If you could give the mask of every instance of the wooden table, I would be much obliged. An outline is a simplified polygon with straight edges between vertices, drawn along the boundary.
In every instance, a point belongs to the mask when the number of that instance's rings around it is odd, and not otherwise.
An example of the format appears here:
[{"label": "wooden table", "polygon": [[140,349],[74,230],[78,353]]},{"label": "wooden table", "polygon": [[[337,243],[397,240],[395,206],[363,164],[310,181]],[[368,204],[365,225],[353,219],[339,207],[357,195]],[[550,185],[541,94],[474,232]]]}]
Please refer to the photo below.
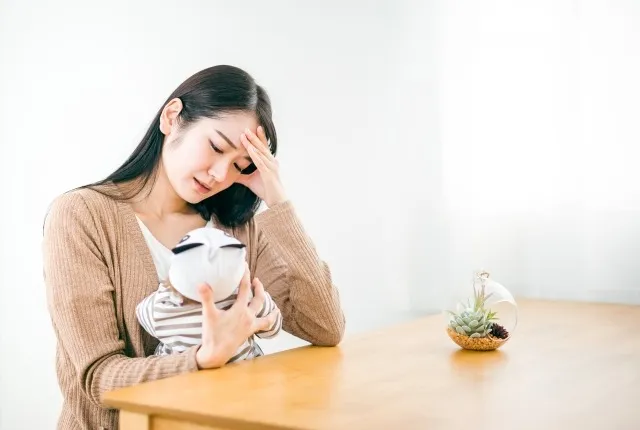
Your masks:
[{"label": "wooden table", "polygon": [[204,371],[144,384],[110,393],[105,398],[105,404],[120,409],[122,430],[287,429],[410,429],[451,430],[455,429],[492,430],[561,429],[640,430],[640,306],[632,306],[520,300],[519,324],[513,338],[496,352],[473,352],[460,350],[447,336],[442,315],[429,317],[347,339],[337,348],[302,347],[216,370]]}]

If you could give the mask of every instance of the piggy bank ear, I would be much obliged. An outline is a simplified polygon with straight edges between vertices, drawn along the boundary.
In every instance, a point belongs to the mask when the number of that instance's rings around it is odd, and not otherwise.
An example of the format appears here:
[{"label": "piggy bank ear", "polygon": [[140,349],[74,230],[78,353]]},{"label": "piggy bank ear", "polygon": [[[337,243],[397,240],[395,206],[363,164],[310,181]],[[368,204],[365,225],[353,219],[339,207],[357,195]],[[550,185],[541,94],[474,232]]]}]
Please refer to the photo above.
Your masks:
[{"label": "piggy bank ear", "polygon": [[190,243],[183,245],[179,245],[173,248],[172,251],[174,255],[176,255],[188,250],[191,249],[201,246],[203,246],[203,243]]}]

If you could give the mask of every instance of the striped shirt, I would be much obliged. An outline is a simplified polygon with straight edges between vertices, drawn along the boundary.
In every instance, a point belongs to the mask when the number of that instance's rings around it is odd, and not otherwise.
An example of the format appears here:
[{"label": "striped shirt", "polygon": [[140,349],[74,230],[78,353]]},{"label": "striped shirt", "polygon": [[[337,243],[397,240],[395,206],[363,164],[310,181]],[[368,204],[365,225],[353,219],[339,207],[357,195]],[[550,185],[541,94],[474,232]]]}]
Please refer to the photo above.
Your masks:
[{"label": "striped shirt", "polygon": [[[138,304],[136,308],[136,315],[142,327],[151,335],[158,339],[160,343],[156,349],[155,355],[166,355],[183,352],[192,346],[200,344],[202,335],[202,304],[185,298],[165,283],[160,283],[158,289]],[[264,355],[261,349],[255,340],[255,336],[266,339],[274,337],[282,328],[282,318],[280,314],[275,323],[267,330],[259,332],[245,340],[228,363],[249,359]],[[256,317],[263,317],[276,310],[277,306],[269,294],[265,293],[265,304]],[[234,304],[237,297],[238,289],[227,298],[215,303],[218,309],[227,310]]]}]

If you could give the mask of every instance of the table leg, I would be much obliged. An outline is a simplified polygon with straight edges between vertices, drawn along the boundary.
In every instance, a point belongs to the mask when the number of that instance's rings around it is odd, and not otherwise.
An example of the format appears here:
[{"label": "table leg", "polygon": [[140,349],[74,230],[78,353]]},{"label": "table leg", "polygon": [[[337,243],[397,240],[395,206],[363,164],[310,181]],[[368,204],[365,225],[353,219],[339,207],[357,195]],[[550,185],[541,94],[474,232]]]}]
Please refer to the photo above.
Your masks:
[{"label": "table leg", "polygon": [[119,429],[122,430],[225,430],[224,428],[198,424],[181,420],[157,416],[151,416],[146,414],[120,410],[120,416]]},{"label": "table leg", "polygon": [[122,430],[151,430],[151,424],[149,415],[127,411],[121,410],[119,414],[119,428]]}]

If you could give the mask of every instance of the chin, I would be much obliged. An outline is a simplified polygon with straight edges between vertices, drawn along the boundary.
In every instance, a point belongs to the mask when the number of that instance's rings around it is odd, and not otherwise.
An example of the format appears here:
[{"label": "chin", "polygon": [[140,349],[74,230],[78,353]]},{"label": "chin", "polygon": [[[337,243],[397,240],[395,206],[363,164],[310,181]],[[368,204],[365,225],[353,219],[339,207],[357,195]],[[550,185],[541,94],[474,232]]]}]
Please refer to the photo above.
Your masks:
[{"label": "chin", "polygon": [[188,189],[188,187],[184,187],[187,189],[182,189],[177,192],[179,197],[188,203],[193,205],[197,204],[201,202],[210,196],[201,194],[193,190]]},{"label": "chin", "polygon": [[199,192],[192,189],[183,190],[179,194],[182,199],[189,203],[194,205],[200,203],[205,200],[215,195],[220,190],[213,190],[205,194]]},{"label": "chin", "polygon": [[200,203],[206,199],[207,198],[193,198],[193,196],[187,196],[187,198],[183,198],[186,202],[192,205],[195,205]]}]

